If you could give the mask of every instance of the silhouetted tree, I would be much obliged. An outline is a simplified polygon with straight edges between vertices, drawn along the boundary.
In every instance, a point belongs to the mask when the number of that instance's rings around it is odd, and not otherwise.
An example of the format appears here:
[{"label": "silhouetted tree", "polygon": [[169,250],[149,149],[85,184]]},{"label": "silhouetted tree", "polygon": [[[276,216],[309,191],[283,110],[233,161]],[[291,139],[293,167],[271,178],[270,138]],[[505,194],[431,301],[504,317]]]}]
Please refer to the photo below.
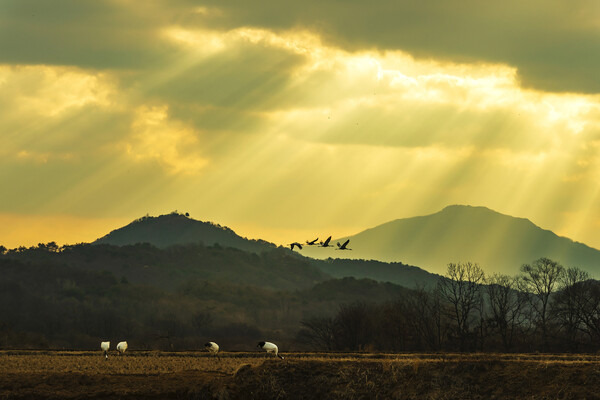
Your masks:
[{"label": "silhouetted tree", "polygon": [[596,350],[599,346],[600,340],[600,282],[591,279],[580,283],[579,285],[581,289],[580,294],[578,298],[581,303],[581,307],[579,309],[580,315],[580,319],[583,324],[581,328],[588,336],[590,340],[595,346]]},{"label": "silhouetted tree", "polygon": [[484,272],[477,263],[466,262],[456,264],[452,263],[448,264],[446,276],[439,279],[438,284],[439,292],[443,300],[447,301],[452,306],[451,318],[456,322],[456,330],[459,340],[459,347],[461,351],[465,351],[465,346],[471,333],[470,326],[473,311],[480,301],[480,285],[483,283],[485,276]]},{"label": "silhouetted tree", "polygon": [[443,319],[442,307],[440,300],[440,294],[438,290],[428,291],[423,287],[419,287],[407,297],[408,311],[410,317],[408,320],[418,339],[424,341],[425,348],[436,351],[441,349],[442,343],[447,332],[447,324]]},{"label": "silhouetted tree", "polygon": [[517,290],[517,284],[515,278],[505,275],[495,274],[486,279],[486,290],[488,294],[491,324],[494,330],[500,335],[504,351],[510,351],[512,348],[515,334],[520,326],[524,315],[523,310],[525,302],[525,296]]},{"label": "silhouetted tree", "polygon": [[561,277],[561,291],[557,293],[553,301],[552,312],[554,318],[556,318],[564,338],[571,351],[575,351],[578,347],[578,337],[581,332],[582,318],[582,308],[586,300],[584,299],[585,293],[585,287],[584,282],[590,279],[589,274],[577,268],[566,268]]},{"label": "silhouetted tree", "polygon": [[335,333],[336,343],[339,348],[345,350],[361,350],[371,343],[373,332],[372,328],[373,324],[373,312],[365,302],[357,302],[352,304],[342,304],[338,313],[334,321],[335,327]]},{"label": "silhouetted tree", "polygon": [[542,342],[544,351],[548,351],[548,334],[550,318],[550,305],[551,295],[560,288],[562,274],[564,273],[564,269],[562,265],[547,258],[540,258],[532,264],[524,264],[521,269],[520,289],[532,294],[532,296],[528,296],[529,302],[537,317],[542,331]]},{"label": "silhouetted tree", "polygon": [[301,321],[302,329],[299,331],[297,339],[301,342],[309,345],[316,350],[326,350],[328,351],[335,350],[339,347],[336,342],[334,320],[330,317],[314,317]]}]

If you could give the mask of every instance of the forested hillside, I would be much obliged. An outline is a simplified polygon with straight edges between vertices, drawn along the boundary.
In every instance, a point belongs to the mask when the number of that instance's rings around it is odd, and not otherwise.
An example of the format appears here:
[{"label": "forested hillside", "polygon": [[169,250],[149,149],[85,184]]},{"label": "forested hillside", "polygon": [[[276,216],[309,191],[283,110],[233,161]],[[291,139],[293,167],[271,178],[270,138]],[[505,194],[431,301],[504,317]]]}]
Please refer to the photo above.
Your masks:
[{"label": "forested hillside", "polygon": [[196,244],[200,243],[209,246],[217,243],[224,247],[229,247],[257,253],[274,248],[274,244],[261,240],[254,240],[242,238],[229,228],[215,223],[195,220],[186,215],[176,212],[155,217],[149,216],[142,217],[123,227],[119,228],[96,240],[93,244],[108,244],[121,246],[142,243],[148,243],[160,248],[165,248],[173,245],[184,244]]},{"label": "forested hillside", "polygon": [[[600,285],[584,270],[543,257],[528,265],[525,259],[518,275],[487,274],[479,264],[470,262],[448,263],[444,276],[435,275],[414,266],[370,260],[334,259],[312,259],[288,248],[267,245],[258,250],[246,250],[220,243],[188,242],[161,247],[130,236],[132,244],[118,245],[102,243],[58,246],[53,242],[27,248],[6,249],[0,245],[0,348],[41,348],[96,349],[101,340],[128,341],[132,349],[199,349],[207,340],[217,340],[225,349],[250,351],[258,340],[272,339],[287,349],[413,351],[594,351],[600,348]],[[174,239],[178,232],[161,231],[172,221],[177,226],[195,226],[197,222],[179,214],[143,219],[133,223],[135,231]],[[241,238],[230,230],[208,223],[209,230],[224,231],[226,237],[238,237],[242,244],[262,243]]]},{"label": "forested hillside", "polygon": [[[128,246],[94,245],[85,244],[61,247],[50,243],[31,248],[3,251],[0,257],[0,348],[37,348],[96,349],[101,340],[128,341],[132,349],[199,349],[207,340],[215,340],[229,350],[252,350],[256,342],[267,338],[279,342],[285,349],[415,351],[595,351],[599,348],[600,284],[578,268],[566,268],[546,257],[525,265],[518,276],[487,275],[474,263],[450,264],[445,276],[422,282],[412,289],[389,283],[351,277],[334,279],[316,266],[322,263],[334,271],[351,268],[338,260],[326,260],[314,263],[282,247],[258,254],[218,246],[190,245],[160,249],[148,244]],[[359,271],[373,263],[355,260],[351,265]],[[384,270],[409,267],[391,264],[378,266]],[[539,285],[544,281],[553,282],[550,286]]]},{"label": "forested hillside", "polygon": [[[176,212],[156,217],[145,216],[93,242],[97,245],[113,245],[113,247],[103,247],[90,259],[90,249],[85,250],[87,260],[77,256],[75,262],[89,264],[95,268],[107,264],[106,256],[114,257],[118,264],[110,267],[114,273],[129,277],[136,272],[119,269],[119,265],[140,265],[150,268],[160,265],[168,266],[171,272],[186,269],[181,275],[185,277],[187,273],[197,273],[201,270],[209,280],[233,273],[232,279],[237,282],[262,285],[278,288],[289,288],[299,285],[314,283],[314,280],[299,277],[285,270],[285,266],[301,265],[305,273],[315,267],[329,276],[337,278],[350,277],[367,278],[383,282],[390,282],[407,287],[425,286],[430,287],[435,284],[438,276],[416,267],[397,262],[389,263],[372,260],[346,259],[330,258],[342,256],[341,252],[334,252],[330,249],[320,249],[321,253],[330,256],[323,260],[306,257],[308,246],[301,251],[292,252],[261,240],[250,240],[239,236],[232,230],[214,223],[198,221]],[[248,265],[259,260],[262,267],[268,265],[278,268],[272,272],[288,278],[271,277],[269,281],[262,281],[261,270],[252,275]],[[293,281],[291,286],[284,283],[286,279]],[[123,250],[115,250],[115,246],[123,246]],[[76,248],[71,247],[68,251],[77,252]],[[155,247],[166,250],[165,252],[158,251]],[[193,265],[192,270],[185,265]],[[149,275],[146,270],[144,276]],[[208,246],[211,250],[205,251]]]},{"label": "forested hillside", "polygon": [[334,280],[306,259],[283,248],[277,248],[258,254],[236,249],[201,245],[173,246],[163,249],[147,244],[124,246],[82,244],[60,247],[51,243],[35,247],[7,250],[0,257],[0,347],[96,348],[100,339],[128,340],[134,348],[153,348],[176,349],[198,348],[208,339],[217,337],[225,346],[246,349],[266,335],[289,343],[293,341],[303,319],[336,313],[341,304],[362,301],[377,303],[397,298],[408,290],[394,284],[349,278]]},{"label": "forested hillside", "polygon": [[432,288],[437,284],[440,275],[435,274],[428,272],[421,268],[397,262],[388,263],[375,260],[349,259],[336,258],[330,258],[323,260],[313,259],[309,259],[312,264],[316,266],[322,271],[336,278],[350,277],[371,279],[382,282],[389,282],[409,288],[423,287]]}]

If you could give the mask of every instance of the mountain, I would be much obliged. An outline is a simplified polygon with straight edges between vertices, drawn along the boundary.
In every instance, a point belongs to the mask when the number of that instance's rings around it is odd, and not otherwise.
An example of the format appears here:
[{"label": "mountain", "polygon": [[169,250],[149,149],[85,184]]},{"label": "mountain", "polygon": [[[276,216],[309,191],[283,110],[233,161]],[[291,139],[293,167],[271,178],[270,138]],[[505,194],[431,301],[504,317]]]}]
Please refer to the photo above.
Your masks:
[{"label": "mountain", "polygon": [[[222,266],[218,269],[223,276],[231,276],[231,279],[256,283],[268,270],[258,271],[255,266],[248,267],[247,256],[242,257],[240,253],[229,250],[234,249],[257,254],[264,258],[272,258],[272,254],[285,255],[287,265],[293,260],[299,266],[307,271],[315,269],[322,272],[323,276],[365,278],[383,282],[389,282],[408,287],[426,286],[431,288],[437,281],[438,276],[418,268],[398,263],[383,263],[378,261],[356,260],[314,260],[262,240],[251,240],[240,237],[233,230],[213,223],[194,220],[185,215],[174,212],[168,215],[142,217],[123,227],[115,230],[95,241],[93,245],[130,246],[139,245],[136,249],[127,250],[134,254],[151,254],[152,259],[148,264],[168,265],[171,271],[187,268],[186,272],[179,273],[184,279],[191,273],[202,273],[209,277],[217,276],[216,270],[206,270],[206,265],[212,263]],[[151,249],[141,250],[141,243],[146,243],[161,249],[166,249],[173,246],[183,246],[189,249],[189,245],[219,246],[207,252],[203,246],[197,255],[187,255],[183,249],[173,250],[168,259],[160,261],[162,253]],[[314,275],[307,278],[292,274],[291,271],[273,271],[284,275],[266,284],[290,289],[293,282],[302,283],[314,281]],[[130,279],[134,269],[120,270],[116,264],[111,270]],[[115,249],[108,248],[98,251],[97,259],[102,261],[104,253],[115,253]],[[262,265],[279,265],[263,261]],[[229,264],[225,265],[221,260],[229,259]],[[233,266],[237,266],[238,271],[232,272]]]},{"label": "mountain", "polygon": [[261,240],[251,240],[238,236],[232,229],[209,222],[205,222],[192,219],[185,215],[175,212],[157,217],[147,216],[140,218],[121,228],[114,230],[107,235],[96,240],[93,244],[107,244],[121,246],[142,243],[148,243],[160,248],[164,248],[178,244],[191,244],[202,243],[208,246],[217,243],[221,246],[234,248],[246,251],[257,253],[275,248],[275,245]]},{"label": "mountain", "polygon": [[277,337],[279,341],[290,343],[300,328],[300,321],[313,316],[332,316],[339,310],[340,305],[358,302],[378,303],[397,300],[410,295],[413,291],[394,284],[364,279],[347,278],[334,280],[312,265],[312,261],[281,247],[258,254],[218,245],[208,246],[201,244],[176,245],[163,249],[145,243],[125,246],[78,244],[58,248],[41,245],[37,247],[13,249],[0,253],[0,348],[42,348],[97,349],[99,338],[127,338],[136,349],[199,349],[209,338],[216,338],[225,348],[251,350],[259,337]]},{"label": "mountain", "polygon": [[51,266],[62,265],[86,271],[104,271],[130,283],[155,286],[167,291],[171,291],[190,281],[197,280],[240,285],[249,285],[272,290],[297,290],[311,287],[315,284],[333,278],[305,259],[284,248],[274,248],[258,254],[216,244],[211,246],[200,244],[175,245],[162,249],[147,243],[138,243],[134,245],[119,246],[104,244],[83,244],[64,246],[58,251],[50,251],[44,248],[31,248],[20,251],[10,251],[5,254],[7,258],[18,260],[25,263],[40,264]]},{"label": "mountain", "polygon": [[359,279],[370,279],[381,282],[387,282],[402,286],[406,288],[433,288],[438,282],[440,276],[429,272],[418,267],[395,262],[389,263],[373,260],[329,258],[324,260],[311,259],[311,264],[315,266],[323,272],[335,278],[340,278],[351,277]]},{"label": "mountain", "polygon": [[336,251],[320,248],[308,249],[303,254],[313,257],[328,257],[332,256],[379,260],[389,262],[401,262],[419,266],[433,273],[444,274],[448,263],[469,261],[478,263],[487,273],[517,274],[521,265],[532,262],[541,257],[546,257],[559,262],[566,267],[578,267],[591,273],[594,278],[600,276],[600,251],[538,227],[527,219],[508,216],[483,207],[452,205],[434,214],[395,220],[335,241],[351,240],[349,246],[353,251]]}]

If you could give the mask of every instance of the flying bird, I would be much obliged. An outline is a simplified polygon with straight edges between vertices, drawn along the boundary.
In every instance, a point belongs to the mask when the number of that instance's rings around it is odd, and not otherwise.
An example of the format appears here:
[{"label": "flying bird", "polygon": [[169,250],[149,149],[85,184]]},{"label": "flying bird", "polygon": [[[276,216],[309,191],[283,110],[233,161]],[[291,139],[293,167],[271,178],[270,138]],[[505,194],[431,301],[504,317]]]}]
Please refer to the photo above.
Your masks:
[{"label": "flying bird", "polygon": [[340,245],[340,244],[341,243],[337,242],[338,249],[335,250],[351,250],[353,249],[347,248],[348,242],[349,244],[350,239],[347,239],[344,243]]},{"label": "flying bird", "polygon": [[329,245],[330,239],[331,241],[331,236],[329,236],[324,242],[320,242],[320,247],[333,247]]},{"label": "flying bird", "polygon": [[298,247],[301,251],[302,247],[302,245],[301,244],[297,242],[294,242],[290,244],[291,251],[292,250],[294,250],[294,247]]},{"label": "flying bird", "polygon": [[310,246],[315,245],[316,245],[316,243],[318,240],[318,238],[315,239],[311,241],[308,241],[307,239],[306,244]]}]

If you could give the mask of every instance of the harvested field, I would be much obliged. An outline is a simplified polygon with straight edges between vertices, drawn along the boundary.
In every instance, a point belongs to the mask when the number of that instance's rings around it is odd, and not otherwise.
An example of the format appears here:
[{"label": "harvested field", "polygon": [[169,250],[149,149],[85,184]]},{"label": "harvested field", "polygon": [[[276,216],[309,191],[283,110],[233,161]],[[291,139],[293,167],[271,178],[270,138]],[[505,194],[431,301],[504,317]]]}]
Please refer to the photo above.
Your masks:
[{"label": "harvested field", "polygon": [[101,399],[110,398],[139,399],[384,399],[485,399],[494,398],[549,399],[586,399],[600,398],[600,355],[467,354],[407,354],[287,353],[284,361],[266,357],[260,353],[223,353],[218,360],[203,352],[132,352],[122,356],[113,355],[106,361],[99,352],[27,351],[0,351],[0,399]]}]

